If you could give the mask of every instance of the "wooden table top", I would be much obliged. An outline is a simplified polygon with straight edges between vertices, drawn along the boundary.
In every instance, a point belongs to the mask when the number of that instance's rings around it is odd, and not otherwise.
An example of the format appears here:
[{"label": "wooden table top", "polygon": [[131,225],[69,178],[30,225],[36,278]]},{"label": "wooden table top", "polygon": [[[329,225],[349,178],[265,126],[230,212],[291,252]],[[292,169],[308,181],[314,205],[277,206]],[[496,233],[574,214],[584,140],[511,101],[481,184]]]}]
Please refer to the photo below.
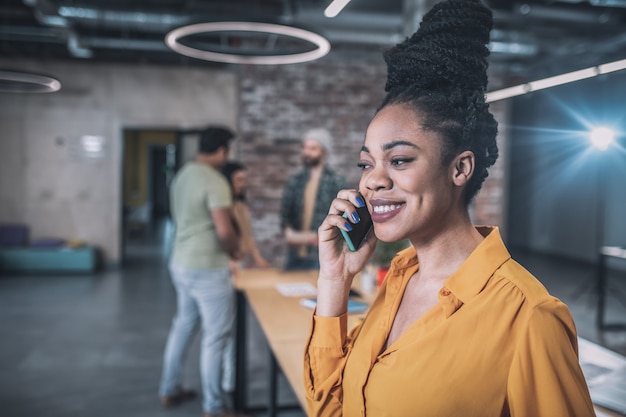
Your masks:
[{"label": "wooden table top", "polygon": [[[317,278],[317,271],[280,271],[272,269],[251,269],[239,272],[235,280],[236,287],[244,292],[249,303],[265,335],[277,361],[290,384],[303,409],[306,409],[306,400],[303,379],[303,367],[305,343],[310,330],[312,315],[312,310],[300,305],[300,300],[304,296],[283,296],[276,287],[278,283],[309,283],[315,286]],[[363,314],[350,315],[350,324],[355,325]]]}]

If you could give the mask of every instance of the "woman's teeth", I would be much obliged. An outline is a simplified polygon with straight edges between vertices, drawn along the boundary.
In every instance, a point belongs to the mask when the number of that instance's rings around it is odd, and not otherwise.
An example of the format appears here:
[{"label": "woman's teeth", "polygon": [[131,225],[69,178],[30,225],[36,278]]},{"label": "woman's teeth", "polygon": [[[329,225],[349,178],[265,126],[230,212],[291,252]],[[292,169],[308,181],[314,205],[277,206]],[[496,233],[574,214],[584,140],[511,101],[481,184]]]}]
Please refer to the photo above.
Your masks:
[{"label": "woman's teeth", "polygon": [[386,205],[374,206],[372,210],[376,213],[384,213],[395,210],[399,208],[400,208],[401,204],[395,204],[391,205]]}]

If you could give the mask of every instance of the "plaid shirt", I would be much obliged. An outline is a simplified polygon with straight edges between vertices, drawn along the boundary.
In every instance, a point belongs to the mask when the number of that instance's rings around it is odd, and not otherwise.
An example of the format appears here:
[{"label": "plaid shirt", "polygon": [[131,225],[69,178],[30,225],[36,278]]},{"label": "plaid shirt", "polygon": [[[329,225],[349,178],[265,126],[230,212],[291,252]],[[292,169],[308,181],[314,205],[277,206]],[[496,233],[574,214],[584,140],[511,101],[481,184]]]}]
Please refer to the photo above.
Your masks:
[{"label": "plaid shirt", "polygon": [[[302,222],[302,214],[304,210],[304,191],[310,175],[310,171],[306,169],[290,178],[284,190],[281,209],[281,228],[291,227],[293,230],[300,231]],[[347,185],[344,179],[325,165],[319,183],[311,224],[309,230],[315,231],[321,225],[327,214],[333,199],[336,197],[339,190],[347,188]],[[317,247],[310,247],[308,253],[308,257],[312,258],[317,257]]]}]

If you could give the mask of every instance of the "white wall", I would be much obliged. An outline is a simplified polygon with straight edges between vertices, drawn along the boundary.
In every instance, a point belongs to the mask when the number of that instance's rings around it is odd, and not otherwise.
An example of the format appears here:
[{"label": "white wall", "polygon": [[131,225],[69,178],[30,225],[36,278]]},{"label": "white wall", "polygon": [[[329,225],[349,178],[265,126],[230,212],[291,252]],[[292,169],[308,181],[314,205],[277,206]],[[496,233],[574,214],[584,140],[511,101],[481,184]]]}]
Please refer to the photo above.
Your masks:
[{"label": "white wall", "polygon": [[[97,246],[103,251],[105,262],[118,262],[121,257],[121,214],[122,130],[129,127],[182,129],[203,127],[214,122],[236,128],[238,106],[237,77],[234,73],[201,68],[107,65],[90,63],[0,60],[0,68],[18,69],[55,75],[63,85],[61,92],[45,94],[20,94],[0,93],[0,222],[23,222],[30,226],[31,238],[56,237],[67,239],[80,239]],[[87,158],[78,145],[82,135],[94,135],[106,138],[103,154],[98,158]]]}]

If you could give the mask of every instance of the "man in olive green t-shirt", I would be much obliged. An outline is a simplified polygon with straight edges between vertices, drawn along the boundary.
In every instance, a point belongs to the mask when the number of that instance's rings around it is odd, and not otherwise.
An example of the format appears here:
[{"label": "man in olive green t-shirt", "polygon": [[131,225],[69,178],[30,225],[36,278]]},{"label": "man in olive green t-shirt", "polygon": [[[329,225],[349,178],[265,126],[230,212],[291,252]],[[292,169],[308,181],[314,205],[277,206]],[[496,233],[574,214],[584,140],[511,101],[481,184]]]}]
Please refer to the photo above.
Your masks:
[{"label": "man in olive green t-shirt", "polygon": [[232,199],[230,187],[221,173],[215,169],[199,162],[193,161],[184,166],[173,180],[170,193],[171,197],[170,207],[176,224],[176,231],[171,262],[191,268],[202,269],[224,268],[229,267],[229,255],[223,248],[219,239],[217,227],[229,225],[228,216],[221,222],[216,222],[210,214],[214,210],[226,213],[232,209]]},{"label": "man in olive green t-shirt", "polygon": [[197,158],[184,165],[173,180],[170,189],[170,206],[176,230],[169,267],[172,281],[177,293],[177,311],[172,324],[165,349],[162,375],[159,391],[161,403],[167,407],[195,397],[195,392],[182,387],[183,360],[199,322],[202,326],[202,335],[200,361],[204,417],[221,416],[227,414],[221,382],[222,376],[222,362],[234,324],[235,310],[235,296],[229,264],[229,258],[237,258],[238,237],[232,222],[232,198],[229,184],[219,170],[227,160],[230,140],[235,136],[230,130],[219,127],[211,127],[202,132]]}]

